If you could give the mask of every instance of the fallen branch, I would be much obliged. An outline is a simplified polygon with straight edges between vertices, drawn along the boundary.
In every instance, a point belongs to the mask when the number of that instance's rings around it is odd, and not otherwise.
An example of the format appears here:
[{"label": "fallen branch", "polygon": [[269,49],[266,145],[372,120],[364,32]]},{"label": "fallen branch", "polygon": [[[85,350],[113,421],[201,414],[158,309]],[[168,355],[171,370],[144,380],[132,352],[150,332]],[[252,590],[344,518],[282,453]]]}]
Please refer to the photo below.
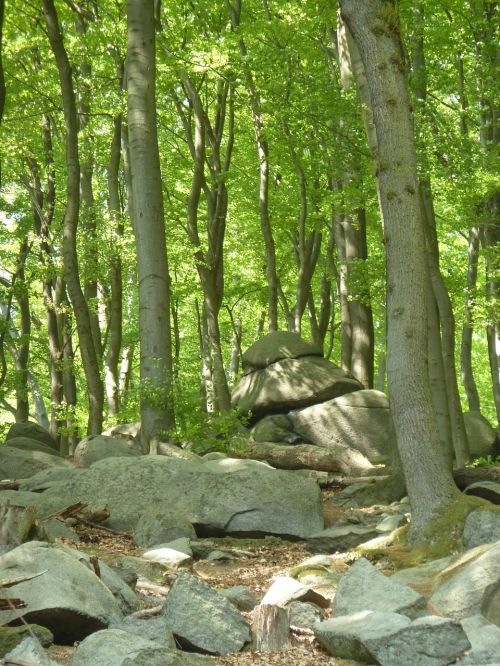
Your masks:
[{"label": "fallen branch", "polygon": [[140,610],[133,613],[128,616],[129,618],[140,619],[155,617],[159,615],[162,609],[163,605],[159,605],[154,607]]}]

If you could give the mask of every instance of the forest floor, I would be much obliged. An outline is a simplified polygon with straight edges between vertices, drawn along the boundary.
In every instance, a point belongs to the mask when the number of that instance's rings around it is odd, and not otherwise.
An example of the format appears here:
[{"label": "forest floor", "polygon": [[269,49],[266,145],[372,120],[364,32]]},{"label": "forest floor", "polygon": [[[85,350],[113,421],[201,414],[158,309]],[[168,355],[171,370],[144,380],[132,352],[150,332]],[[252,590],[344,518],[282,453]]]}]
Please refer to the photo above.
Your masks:
[{"label": "forest floor", "polygon": [[[206,560],[197,560],[193,566],[193,572],[214,588],[225,588],[237,585],[245,585],[251,589],[259,601],[270,586],[274,577],[288,574],[289,570],[311,555],[307,550],[304,543],[291,542],[272,537],[260,539],[210,539],[215,548],[233,548],[239,552],[237,558],[213,563]],[[281,652],[267,653],[248,651],[213,658],[215,664],[223,666],[247,666],[251,664],[262,666],[315,666],[319,663],[331,666],[354,666],[355,662],[333,658],[320,645],[310,630],[295,630],[292,627],[289,648]],[[82,526],[78,530],[81,540],[80,544],[68,543],[71,547],[75,547],[93,555],[108,563],[124,555],[140,555],[140,551],[134,545],[129,537],[111,533],[101,529]],[[63,646],[55,645],[48,649],[49,657],[59,663],[70,666],[75,646]],[[160,586],[152,592],[148,590],[149,597],[157,595],[157,602],[144,602],[144,608],[162,604],[169,588]],[[241,551],[245,551],[247,555],[241,556]],[[330,614],[327,608],[325,618]]]}]

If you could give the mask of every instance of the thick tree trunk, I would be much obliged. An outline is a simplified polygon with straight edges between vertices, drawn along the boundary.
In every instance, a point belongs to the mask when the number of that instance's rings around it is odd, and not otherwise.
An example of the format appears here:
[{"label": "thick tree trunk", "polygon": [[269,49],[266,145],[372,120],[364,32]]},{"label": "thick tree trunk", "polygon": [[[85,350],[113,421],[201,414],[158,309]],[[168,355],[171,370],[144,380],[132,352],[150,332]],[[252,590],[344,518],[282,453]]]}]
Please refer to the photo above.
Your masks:
[{"label": "thick tree trunk", "polygon": [[77,229],[80,203],[80,169],[78,145],[78,129],[75,97],[72,78],[72,69],[64,45],[57,15],[53,0],[42,0],[50,44],[58,67],[63,102],[66,132],[67,200],[63,223],[63,242],[62,251],[65,277],[69,296],[74,310],[79,339],[82,361],[86,378],[89,404],[88,434],[99,434],[102,430],[104,392],[99,370],[99,363],[92,335],[92,329],[89,311],[80,283],[78,259],[76,248]]},{"label": "thick tree trunk", "polygon": [[371,0],[361,4],[352,0],[340,0],[341,13],[356,43],[364,66],[377,138],[377,176],[382,214],[384,219],[388,288],[388,376],[389,392],[403,470],[412,508],[412,519],[409,535],[410,542],[425,541],[425,529],[459,496],[451,472],[439,451],[439,439],[429,391],[427,364],[427,323],[422,314],[426,312],[427,261],[425,247],[424,222],[420,203],[413,124],[404,74],[404,61],[397,12],[393,3],[380,0]]},{"label": "thick tree trunk", "polygon": [[137,252],[139,291],[140,368],[141,386],[141,435],[143,448],[147,449],[151,440],[173,426],[174,420],[172,385],[173,373],[170,322],[170,281],[167,256],[159,154],[156,125],[155,76],[156,78],[154,0],[127,0],[128,38],[127,62],[128,118],[129,151],[133,198],[132,216]]},{"label": "thick tree trunk", "polygon": [[461,347],[461,372],[463,385],[467,396],[469,410],[474,411],[480,411],[480,400],[478,391],[474,376],[472,364],[472,348],[474,320],[474,308],[476,293],[479,247],[479,237],[480,233],[478,227],[472,227],[469,232],[468,243],[468,261],[467,284],[464,308],[464,315],[462,328]]}]

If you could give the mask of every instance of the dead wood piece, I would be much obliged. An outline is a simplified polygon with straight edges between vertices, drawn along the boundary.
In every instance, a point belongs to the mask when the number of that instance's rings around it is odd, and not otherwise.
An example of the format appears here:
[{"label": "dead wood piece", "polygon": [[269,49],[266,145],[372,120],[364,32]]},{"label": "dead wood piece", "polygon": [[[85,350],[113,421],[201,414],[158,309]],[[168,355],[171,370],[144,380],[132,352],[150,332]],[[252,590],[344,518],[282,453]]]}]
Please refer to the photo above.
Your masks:
[{"label": "dead wood piece", "polygon": [[44,522],[55,518],[63,521],[67,518],[75,516],[79,512],[87,505],[82,502],[77,502],[66,507],[49,515],[42,518],[41,521]]},{"label": "dead wood piece", "polygon": [[454,480],[459,489],[462,490],[473,483],[480,481],[491,481],[500,483],[500,466],[479,466],[474,468],[459,469],[454,471]]},{"label": "dead wood piece", "polygon": [[140,619],[155,617],[159,615],[162,609],[162,604],[157,606],[140,610],[133,613],[128,616],[129,618]]},{"label": "dead wood piece", "polygon": [[148,581],[138,580],[135,587],[138,591],[145,592],[151,592],[156,594],[165,595],[169,592],[170,587],[160,585],[152,583]]},{"label": "dead wood piece", "polygon": [[0,580],[0,588],[7,588],[12,587],[22,582],[28,581],[40,576],[47,572],[47,570],[45,570],[29,576],[23,576],[12,579],[6,580]]},{"label": "dead wood piece", "polygon": [[0,610],[13,609],[25,608],[26,604],[23,600],[16,598],[9,598],[5,599],[0,599]]},{"label": "dead wood piece", "polygon": [[18,490],[21,483],[21,481],[19,480],[13,480],[8,479],[4,480],[0,480],[0,490]]},{"label": "dead wood piece", "polygon": [[252,611],[252,633],[256,651],[262,652],[276,652],[285,649],[289,643],[289,617],[288,610],[280,606],[268,604],[260,604]]},{"label": "dead wood piece", "polygon": [[108,527],[102,526],[104,525],[97,524],[85,519],[78,514],[74,517],[81,523],[87,526],[113,535],[120,536],[124,538],[132,540],[132,535],[126,532],[118,531]]},{"label": "dead wood piece", "polygon": [[89,561],[92,566],[97,577],[100,578],[101,576],[99,562],[98,558],[96,555],[92,555]]}]

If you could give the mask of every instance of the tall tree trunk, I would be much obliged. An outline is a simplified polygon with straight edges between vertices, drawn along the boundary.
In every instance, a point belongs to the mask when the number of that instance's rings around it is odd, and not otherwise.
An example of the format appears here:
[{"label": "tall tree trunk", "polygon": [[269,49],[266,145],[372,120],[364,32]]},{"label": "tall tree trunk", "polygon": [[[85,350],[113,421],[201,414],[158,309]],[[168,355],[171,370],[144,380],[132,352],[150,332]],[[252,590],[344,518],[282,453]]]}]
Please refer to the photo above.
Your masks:
[{"label": "tall tree trunk", "polygon": [[130,163],[133,197],[132,217],[137,249],[139,292],[139,309],[141,400],[141,435],[143,448],[147,450],[155,439],[174,425],[172,381],[173,372],[170,321],[170,278],[168,268],[159,154],[156,124],[155,67],[155,37],[154,0],[127,0],[128,47],[127,54],[128,127]]},{"label": "tall tree trunk", "polygon": [[3,52],[3,39],[2,41],[3,32],[4,14],[5,0],[0,0],[0,126],[2,121],[5,102],[5,81],[4,76],[2,50]]},{"label": "tall tree trunk", "polygon": [[412,519],[409,535],[410,542],[426,541],[426,530],[436,518],[449,508],[458,495],[451,472],[439,450],[439,439],[430,396],[427,366],[427,338],[426,305],[427,264],[424,229],[419,193],[413,123],[404,73],[404,60],[397,11],[393,3],[380,0],[371,0],[361,3],[351,0],[340,0],[341,14],[356,42],[364,66],[377,138],[377,176],[384,226],[388,288],[388,376],[389,392],[403,470],[412,508]]},{"label": "tall tree trunk", "polygon": [[119,186],[119,169],[120,163],[122,117],[120,113],[114,120],[114,128],[110,151],[110,158],[108,166],[108,201],[112,225],[117,247],[111,249],[110,283],[108,335],[105,358],[105,383],[109,416],[115,416],[119,410],[119,365],[122,340],[123,294],[122,275],[121,246],[120,242],[124,232],[120,197]]},{"label": "tall tree trunk", "polygon": [[20,342],[17,350],[16,365],[16,421],[27,421],[29,417],[28,367],[30,350],[31,321],[29,295],[25,279],[25,273],[24,266],[28,249],[28,243],[26,239],[21,244],[18,261],[16,292],[16,298],[19,305],[20,317]]},{"label": "tall tree trunk", "polygon": [[337,289],[340,306],[341,330],[341,366],[344,371],[351,372],[352,352],[352,334],[351,315],[349,307],[348,297],[349,297],[347,280],[348,276],[347,268],[346,245],[344,228],[345,224],[343,220],[345,214],[335,215],[333,223],[335,230],[335,244],[337,251],[338,268],[337,279]]},{"label": "tall tree trunk", "polygon": [[[261,232],[263,236],[265,249],[265,260],[268,288],[268,307],[269,331],[278,331],[278,301],[279,283],[276,265],[276,251],[269,210],[269,145],[266,134],[260,94],[251,69],[248,63],[248,51],[244,39],[240,35],[238,42],[240,52],[243,57],[243,65],[247,88],[251,102],[252,117],[259,161],[259,205]],[[232,29],[236,31],[240,25],[241,15],[241,0],[225,0],[231,21]]]},{"label": "tall tree trunk", "polygon": [[480,411],[480,400],[478,391],[474,376],[472,364],[472,348],[474,313],[478,267],[479,245],[479,227],[472,227],[469,232],[468,241],[468,261],[467,282],[462,330],[460,360],[461,358],[461,371],[462,379],[467,398],[469,410],[476,411]]},{"label": "tall tree trunk", "polygon": [[99,370],[99,362],[93,339],[90,315],[80,282],[76,243],[80,201],[80,169],[78,143],[78,130],[76,106],[71,67],[64,45],[57,14],[53,0],[42,0],[50,45],[54,54],[59,74],[64,111],[66,134],[67,198],[63,224],[63,241],[62,250],[65,278],[70,299],[74,310],[84,371],[86,379],[89,405],[88,434],[99,434],[102,430],[104,392]]}]

